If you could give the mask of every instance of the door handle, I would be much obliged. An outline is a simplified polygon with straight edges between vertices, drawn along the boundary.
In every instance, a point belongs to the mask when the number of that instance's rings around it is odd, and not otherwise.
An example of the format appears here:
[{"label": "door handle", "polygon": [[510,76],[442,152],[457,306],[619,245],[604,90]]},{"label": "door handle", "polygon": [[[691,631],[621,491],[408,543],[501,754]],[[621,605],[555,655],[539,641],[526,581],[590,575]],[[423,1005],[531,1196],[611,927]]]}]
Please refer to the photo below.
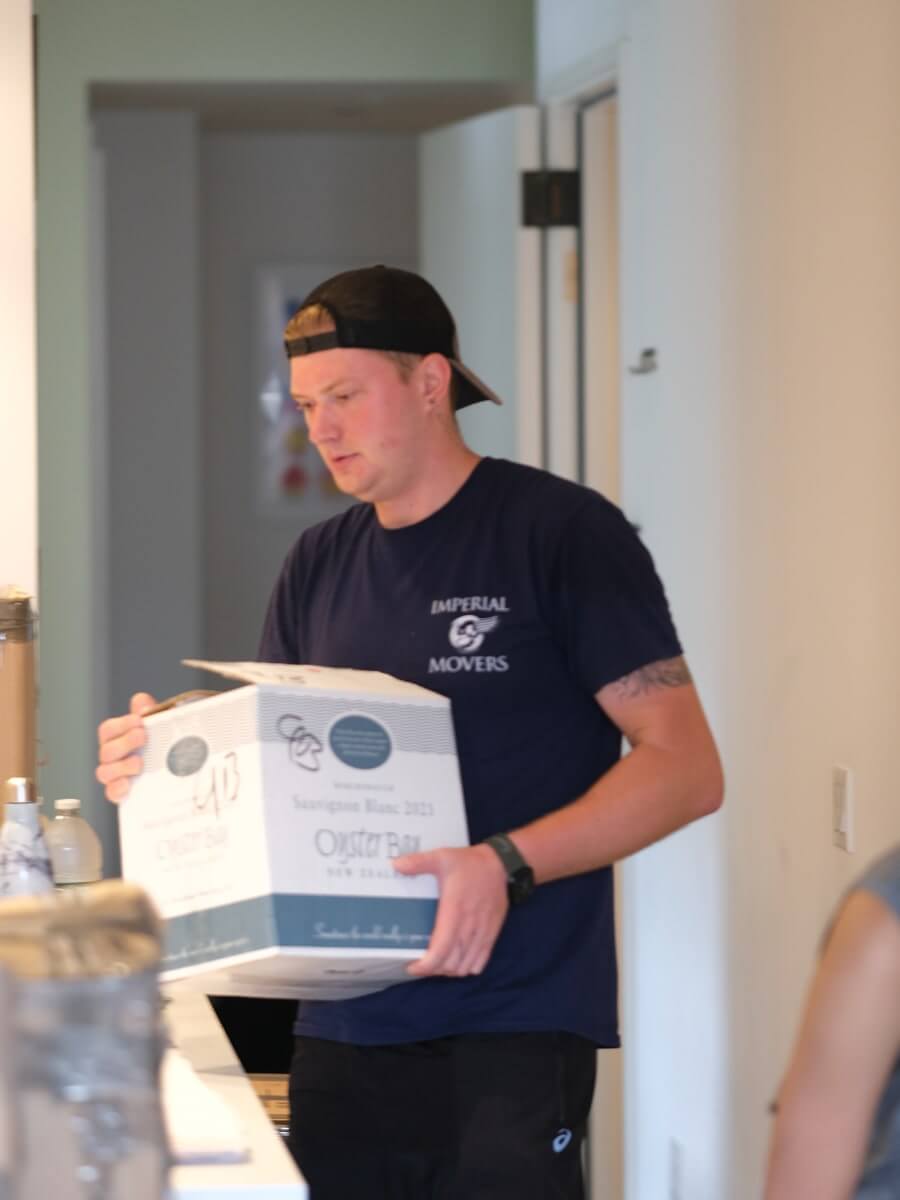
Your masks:
[{"label": "door handle", "polygon": [[629,373],[636,375],[642,375],[651,373],[657,370],[658,366],[657,353],[654,348],[646,348],[641,352],[638,364],[628,367]]}]

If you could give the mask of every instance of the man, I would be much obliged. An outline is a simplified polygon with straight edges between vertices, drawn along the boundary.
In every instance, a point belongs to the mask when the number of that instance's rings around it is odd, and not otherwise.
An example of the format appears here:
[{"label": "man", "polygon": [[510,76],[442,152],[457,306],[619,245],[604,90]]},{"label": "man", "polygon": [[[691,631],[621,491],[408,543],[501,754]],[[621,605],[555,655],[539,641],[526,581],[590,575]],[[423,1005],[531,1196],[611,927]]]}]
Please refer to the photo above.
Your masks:
[{"label": "man", "polygon": [[[416,274],[379,267],[339,274],[310,293],[285,330],[293,396],[338,487],[362,503],[300,536],[276,583],[262,635],[260,659],[384,670],[450,696],[472,845],[405,856],[393,864],[400,873],[436,875],[441,899],[428,951],[409,968],[411,982],[351,1001],[301,1003],[292,1076],[292,1146],[317,1200],[362,1197],[505,1198],[581,1197],[580,1155],[594,1082],[595,1047],[618,1045],[611,864],[719,807],[722,791],[720,764],[650,559],[621,513],[595,493],[537,470],[478,456],[462,441],[454,411],[473,402],[498,399],[459,361],[453,319],[435,290]],[[130,716],[103,723],[98,778],[118,800],[140,765],[140,695]],[[632,751],[619,761],[622,733]]]}]

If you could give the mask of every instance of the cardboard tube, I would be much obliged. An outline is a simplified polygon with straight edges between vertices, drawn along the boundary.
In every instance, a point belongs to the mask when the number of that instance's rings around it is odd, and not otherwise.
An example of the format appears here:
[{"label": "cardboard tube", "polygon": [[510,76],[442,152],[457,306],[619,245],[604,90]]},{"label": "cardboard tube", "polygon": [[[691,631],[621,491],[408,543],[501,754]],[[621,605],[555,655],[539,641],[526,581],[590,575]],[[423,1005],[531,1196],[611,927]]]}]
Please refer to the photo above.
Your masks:
[{"label": "cardboard tube", "polygon": [[36,707],[34,617],[30,597],[17,589],[0,589],[0,780],[19,775],[33,779],[36,775]]}]

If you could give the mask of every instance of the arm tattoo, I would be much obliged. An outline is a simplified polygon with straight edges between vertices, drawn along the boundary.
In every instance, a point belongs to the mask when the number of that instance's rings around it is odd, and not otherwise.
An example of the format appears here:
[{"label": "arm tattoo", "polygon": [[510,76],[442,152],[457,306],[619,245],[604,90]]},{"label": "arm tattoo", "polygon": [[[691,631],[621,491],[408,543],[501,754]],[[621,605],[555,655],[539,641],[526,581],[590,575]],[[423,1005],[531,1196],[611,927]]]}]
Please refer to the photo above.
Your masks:
[{"label": "arm tattoo", "polygon": [[629,699],[641,697],[662,688],[673,688],[692,683],[691,675],[683,656],[659,661],[650,664],[618,680],[613,685],[619,699]]}]

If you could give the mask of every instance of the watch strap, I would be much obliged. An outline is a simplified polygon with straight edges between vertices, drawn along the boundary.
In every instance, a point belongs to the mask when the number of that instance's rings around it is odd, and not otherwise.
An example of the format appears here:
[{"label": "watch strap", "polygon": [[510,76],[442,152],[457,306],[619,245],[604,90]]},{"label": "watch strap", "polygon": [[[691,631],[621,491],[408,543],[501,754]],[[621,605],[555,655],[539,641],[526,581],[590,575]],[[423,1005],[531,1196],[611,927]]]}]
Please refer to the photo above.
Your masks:
[{"label": "watch strap", "polygon": [[509,904],[514,906],[521,903],[531,895],[535,886],[533,870],[510,837],[501,833],[486,838],[484,844],[489,845],[499,858],[506,872]]}]

